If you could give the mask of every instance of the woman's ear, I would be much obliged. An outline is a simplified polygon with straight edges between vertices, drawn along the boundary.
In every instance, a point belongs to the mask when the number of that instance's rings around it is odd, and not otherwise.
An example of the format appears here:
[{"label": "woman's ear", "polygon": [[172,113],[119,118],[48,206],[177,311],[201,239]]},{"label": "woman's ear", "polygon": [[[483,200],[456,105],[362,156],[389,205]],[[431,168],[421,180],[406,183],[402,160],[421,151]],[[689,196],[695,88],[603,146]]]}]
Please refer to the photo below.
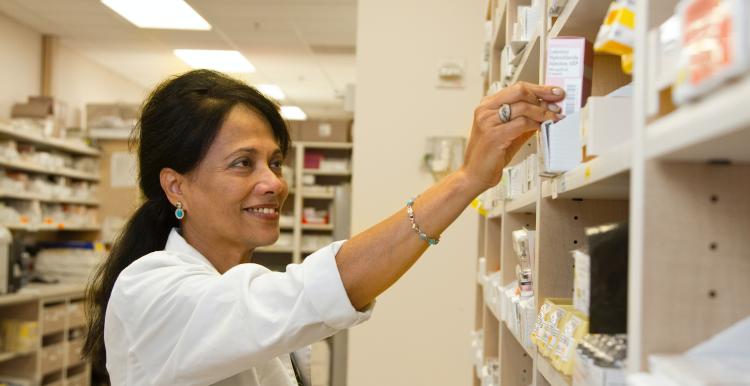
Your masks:
[{"label": "woman's ear", "polygon": [[183,206],[186,210],[186,199],[183,193],[183,184],[186,179],[183,175],[170,168],[163,168],[160,172],[160,184],[168,199],[172,205],[176,206],[179,201]]}]

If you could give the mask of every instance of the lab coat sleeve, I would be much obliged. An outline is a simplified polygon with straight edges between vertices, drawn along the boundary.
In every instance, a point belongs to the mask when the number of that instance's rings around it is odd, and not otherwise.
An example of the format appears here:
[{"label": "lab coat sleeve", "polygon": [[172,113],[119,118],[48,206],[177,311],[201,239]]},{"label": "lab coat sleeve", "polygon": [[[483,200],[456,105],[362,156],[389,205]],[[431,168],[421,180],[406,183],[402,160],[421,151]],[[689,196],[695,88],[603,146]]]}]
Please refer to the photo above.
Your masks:
[{"label": "lab coat sleeve", "polygon": [[371,307],[361,313],[354,309],[346,293],[334,257],[344,242],[336,242],[312,254],[301,264],[290,264],[284,273],[270,271],[256,264],[240,264],[220,276],[199,266],[176,266],[166,261],[171,258],[167,252],[161,251],[141,258],[152,258],[155,264],[146,265],[148,269],[126,269],[119,277],[112,295],[108,312],[114,311],[125,327],[130,345],[129,349],[156,385],[202,385],[214,383],[265,362],[277,356],[292,352],[362,322],[371,316]]}]

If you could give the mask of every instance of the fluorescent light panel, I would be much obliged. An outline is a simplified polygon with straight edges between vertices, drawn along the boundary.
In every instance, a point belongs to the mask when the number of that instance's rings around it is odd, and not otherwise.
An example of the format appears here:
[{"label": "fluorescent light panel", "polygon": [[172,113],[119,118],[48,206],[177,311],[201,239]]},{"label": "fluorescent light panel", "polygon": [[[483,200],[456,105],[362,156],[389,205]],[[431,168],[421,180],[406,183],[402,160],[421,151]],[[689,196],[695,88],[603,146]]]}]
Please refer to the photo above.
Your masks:
[{"label": "fluorescent light panel", "polygon": [[175,55],[191,67],[195,69],[210,69],[218,71],[234,73],[246,73],[255,72],[255,68],[239,51],[215,50],[204,50],[178,49],[174,51]]},{"label": "fluorescent light panel", "polygon": [[260,84],[256,86],[259,91],[268,97],[274,99],[278,101],[285,99],[285,94],[279,86],[271,84]]},{"label": "fluorescent light panel", "polygon": [[163,29],[198,30],[211,30],[210,24],[202,17],[189,5],[183,0],[101,0],[102,3],[135,25],[140,28]]},{"label": "fluorescent light panel", "polygon": [[307,119],[307,116],[304,111],[300,108],[296,106],[281,106],[281,114],[284,119],[289,120],[298,120],[302,121]]}]

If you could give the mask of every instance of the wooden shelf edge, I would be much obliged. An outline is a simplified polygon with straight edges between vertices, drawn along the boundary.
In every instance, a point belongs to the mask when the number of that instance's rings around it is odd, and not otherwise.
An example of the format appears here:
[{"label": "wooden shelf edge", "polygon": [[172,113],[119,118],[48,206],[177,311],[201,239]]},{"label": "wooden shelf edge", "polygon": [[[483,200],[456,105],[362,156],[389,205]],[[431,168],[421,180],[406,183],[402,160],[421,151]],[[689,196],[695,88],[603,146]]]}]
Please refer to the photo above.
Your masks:
[{"label": "wooden shelf edge", "polygon": [[[750,75],[746,75],[741,79],[726,85],[697,101],[681,106],[675,111],[649,124],[646,129],[646,159],[681,159],[679,153],[691,148],[696,148],[695,153],[700,155],[701,145],[724,136],[742,134],[750,138],[750,109],[742,108],[742,104],[750,93]],[[747,154],[746,147],[742,147],[739,154]],[[746,156],[741,159],[747,161],[750,157]],[[683,154],[683,158],[691,158]],[[740,147],[744,144],[734,144]],[[676,158],[671,156],[677,154]]]},{"label": "wooden shelf edge", "polygon": [[505,213],[524,212],[536,212],[536,200],[538,193],[536,189],[523,193],[523,194],[511,200],[506,201],[505,206]]},{"label": "wooden shelf edge", "polygon": [[351,176],[351,172],[349,171],[344,172],[340,171],[327,171],[316,169],[310,169],[306,168],[302,170],[303,174],[309,174],[323,176],[344,176],[346,177]]},{"label": "wooden shelf edge", "polygon": [[294,253],[294,248],[292,247],[276,247],[270,246],[272,247],[262,247],[256,248],[255,252],[266,253]]},{"label": "wooden shelf edge", "polygon": [[541,36],[539,31],[538,31],[529,41],[524,49],[520,63],[515,70],[511,79],[510,84],[514,84],[518,82],[521,74],[528,65],[531,54],[534,50],[540,43]]},{"label": "wooden shelf edge", "polygon": [[[632,147],[630,141],[617,146],[607,153],[589,161],[581,164],[575,168],[559,176],[542,181],[542,197],[554,197],[558,195],[564,197],[607,199],[629,199],[629,180],[627,176],[630,170]],[[619,176],[626,177],[609,184],[612,179]],[[600,186],[606,183],[608,186]]]},{"label": "wooden shelf edge", "polygon": [[24,141],[38,145],[81,155],[90,156],[97,156],[101,155],[99,150],[90,146],[76,144],[64,139],[54,138],[46,138],[31,134],[20,132],[11,128],[11,127],[6,124],[0,124],[0,135],[4,135],[19,140]]},{"label": "wooden shelf edge", "polygon": [[15,352],[0,352],[0,362],[2,362],[22,357],[36,353],[34,352],[36,351],[32,351],[28,352],[21,353]]},{"label": "wooden shelf edge", "polygon": [[540,374],[549,382],[551,386],[572,386],[572,377],[564,375],[555,369],[550,362],[549,359],[540,354],[536,356],[537,368]]},{"label": "wooden shelf edge", "polygon": [[492,41],[491,43],[494,50],[502,50],[505,44],[506,26],[506,15],[508,3],[501,4],[502,10],[498,16],[500,20],[496,31],[494,31]]},{"label": "wooden shelf edge", "polygon": [[324,142],[302,141],[296,141],[292,144],[302,146],[306,148],[325,149],[342,149],[344,150],[353,148],[353,143],[349,142]]},{"label": "wooden shelf edge", "polygon": [[508,331],[513,337],[515,340],[529,356],[531,358],[535,358],[536,356],[536,352],[535,347],[528,347],[523,344],[521,339],[520,338],[510,327],[507,322],[508,321],[503,321]]}]

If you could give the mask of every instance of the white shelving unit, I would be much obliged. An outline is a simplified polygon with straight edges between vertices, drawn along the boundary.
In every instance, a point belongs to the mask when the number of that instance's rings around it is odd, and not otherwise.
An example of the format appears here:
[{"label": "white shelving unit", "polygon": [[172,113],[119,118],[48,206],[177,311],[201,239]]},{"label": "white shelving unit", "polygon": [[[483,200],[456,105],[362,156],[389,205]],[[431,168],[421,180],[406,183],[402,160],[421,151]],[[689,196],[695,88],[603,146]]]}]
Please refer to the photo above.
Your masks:
[{"label": "white shelving unit", "polygon": [[39,336],[36,346],[30,352],[20,353],[0,352],[0,372],[5,375],[31,380],[33,385],[90,385],[91,365],[81,357],[80,352],[84,339],[79,333],[85,329],[85,319],[83,306],[84,285],[34,285],[26,287],[18,293],[0,296],[0,316],[12,315],[16,319],[37,323]]},{"label": "white shelving unit", "polygon": [[[644,54],[635,56],[633,110],[622,113],[634,116],[633,139],[555,178],[541,178],[539,186],[479,216],[478,255],[486,259],[486,274],[500,271],[502,287],[515,280],[516,259],[510,233],[523,227],[535,228],[534,289],[537,311],[546,298],[571,298],[573,286],[573,263],[569,251],[585,246],[585,227],[628,220],[630,229],[628,293],[628,373],[648,371],[647,358],[654,354],[679,354],[750,314],[750,254],[750,110],[743,105],[750,95],[750,74],[728,83],[705,97],[660,117],[646,117],[648,57]],[[498,316],[494,304],[484,297],[484,277],[476,277],[475,328],[484,332],[484,358],[499,358],[502,386],[571,386],[572,378],[557,371],[547,358],[525,346]],[[583,36],[593,41],[611,2],[596,0],[568,0],[561,14],[548,25],[546,8],[540,17],[538,35],[528,44],[512,79],[544,84],[546,40],[558,36]],[[486,92],[492,83],[505,78],[499,63],[501,49],[508,42],[518,5],[530,5],[528,0],[488,0],[487,17],[495,28],[491,39],[492,55],[487,76],[483,81]],[[647,31],[659,25],[673,14],[677,0],[659,2],[637,0],[636,52],[646,53]],[[602,96],[630,81],[620,73],[619,58],[595,55],[591,95]],[[536,138],[532,138],[511,164],[523,159],[530,152],[535,152]],[[473,374],[473,385],[478,386],[481,381]]]},{"label": "white shelving unit", "polygon": [[[307,174],[326,179],[326,183],[333,185],[350,182],[351,172],[336,172],[304,168],[304,156],[306,150],[310,150],[327,152],[331,151],[335,153],[337,157],[351,158],[352,143],[326,142],[317,142],[295,141],[291,150],[290,158],[293,162],[294,186],[290,186],[290,194],[287,201],[293,210],[294,222],[281,227],[282,233],[291,231],[293,238],[292,245],[278,245],[257,249],[256,253],[272,253],[276,255],[284,254],[290,256],[290,262],[300,263],[305,256],[317,250],[317,248],[307,248],[303,242],[304,234],[333,234],[340,231],[334,219],[334,213],[337,206],[335,202],[336,198],[335,194],[331,192],[315,192],[305,191],[305,187],[302,182],[303,175]],[[320,206],[328,208],[331,215],[329,224],[303,224],[302,208],[307,205]],[[348,228],[341,231],[344,237],[348,237]],[[349,211],[348,205],[344,208],[339,210]]]},{"label": "white shelving unit", "polygon": [[[98,158],[101,153],[97,148],[86,145],[83,141],[44,137],[40,135],[14,129],[5,124],[0,124],[0,139],[10,139],[23,143],[30,144],[41,150],[63,153],[76,157],[83,157]],[[84,181],[95,183],[100,181],[98,173],[89,173],[68,168],[51,168],[39,165],[25,160],[7,159],[0,157],[0,167],[10,170],[45,176],[70,178],[71,180]],[[8,200],[36,202],[48,204],[66,204],[81,205],[93,208],[98,208],[100,204],[98,198],[58,197],[60,196],[38,194],[22,191],[13,191],[0,189],[0,201]],[[59,231],[82,232],[97,232],[101,228],[96,224],[82,226],[75,224],[46,222],[41,224],[20,222],[0,224],[13,231],[36,232],[54,232]]]},{"label": "white shelving unit", "polygon": [[49,138],[17,130],[6,124],[0,123],[0,138],[8,138],[18,140],[25,142],[32,143],[36,146],[42,148],[61,151],[74,154],[93,156],[100,156],[99,150],[87,145],[81,141],[60,139],[56,138]]}]

